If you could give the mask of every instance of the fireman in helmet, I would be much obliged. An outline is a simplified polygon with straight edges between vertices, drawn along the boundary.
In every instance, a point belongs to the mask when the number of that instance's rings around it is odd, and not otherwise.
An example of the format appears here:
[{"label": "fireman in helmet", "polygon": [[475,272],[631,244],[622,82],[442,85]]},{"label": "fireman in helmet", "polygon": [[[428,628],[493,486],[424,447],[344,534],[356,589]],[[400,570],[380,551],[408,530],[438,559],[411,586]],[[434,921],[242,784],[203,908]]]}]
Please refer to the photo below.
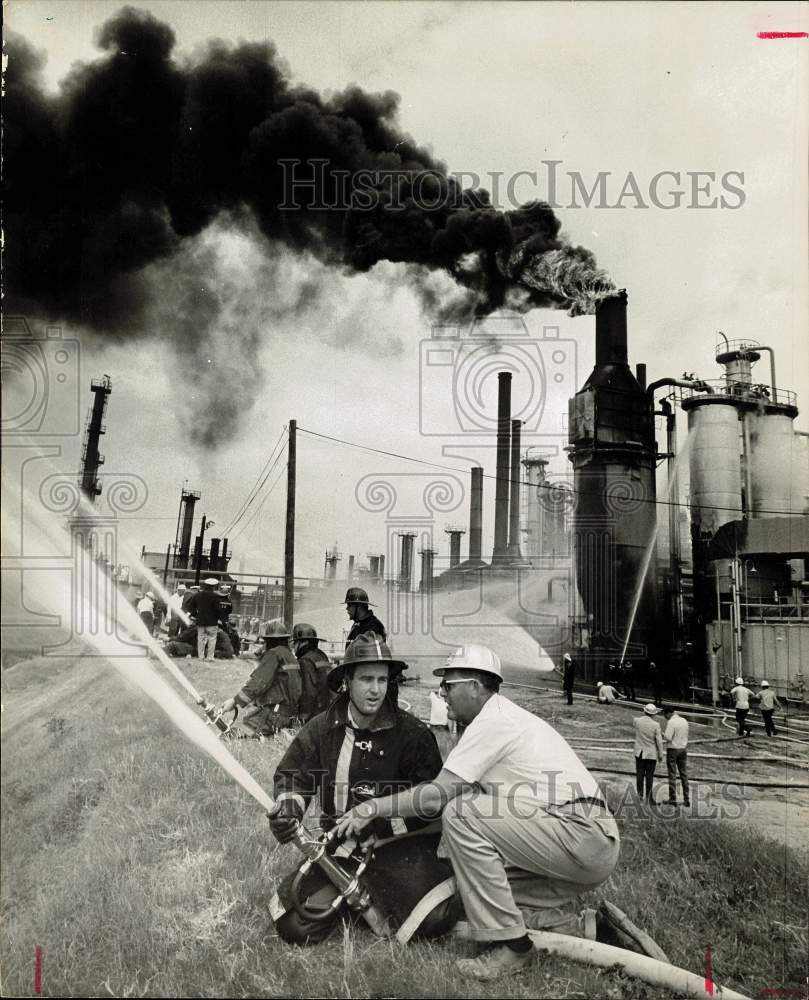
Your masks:
[{"label": "fireman in helmet", "polygon": [[327,682],[327,676],[332,664],[318,645],[322,638],[318,636],[315,627],[307,623],[296,623],[293,627],[292,637],[293,641],[293,649],[298,661],[301,673],[302,691],[300,706],[301,721],[305,722],[326,709],[333,698]]},{"label": "fireman in helmet", "polygon": [[376,606],[370,603],[368,595],[364,589],[357,587],[349,587],[345,596],[346,613],[353,623],[346,641],[346,647],[356,639],[358,635],[373,632],[385,642],[388,637],[383,624],[369,608]]},{"label": "fireman in helmet", "polygon": [[240,723],[253,735],[271,735],[298,722],[302,687],[299,665],[289,646],[290,634],[281,620],[274,620],[267,623],[262,633],[265,649],[256,668],[248,680],[235,696],[226,700],[220,708],[220,712],[229,712],[237,707],[241,709]]},{"label": "fireman in helmet", "polygon": [[[387,696],[389,682],[407,666],[394,658],[381,636],[368,632],[357,637],[347,651],[344,661],[333,669],[332,685],[338,681],[342,691],[326,711],[318,714],[299,731],[278,766],[274,778],[274,794],[278,804],[269,821],[272,833],[281,844],[292,840],[309,804],[317,797],[322,808],[321,827],[329,830],[344,811],[378,796],[404,790],[435,777],[441,769],[441,755],[430,727],[395,705]],[[373,858],[361,879],[375,904],[403,942],[415,933],[434,937],[452,928],[461,909],[455,897],[451,867],[437,856],[439,829],[429,830],[423,820],[413,819],[390,824],[384,820],[370,831],[376,838]],[[344,903],[332,908],[338,892],[319,868],[315,867],[301,877],[296,870],[283,880],[269,906],[278,934],[289,943],[302,944],[322,941],[348,912]],[[339,862],[352,872],[357,867],[356,840],[334,841],[330,848]],[[301,913],[322,913],[321,919],[308,919]]]}]

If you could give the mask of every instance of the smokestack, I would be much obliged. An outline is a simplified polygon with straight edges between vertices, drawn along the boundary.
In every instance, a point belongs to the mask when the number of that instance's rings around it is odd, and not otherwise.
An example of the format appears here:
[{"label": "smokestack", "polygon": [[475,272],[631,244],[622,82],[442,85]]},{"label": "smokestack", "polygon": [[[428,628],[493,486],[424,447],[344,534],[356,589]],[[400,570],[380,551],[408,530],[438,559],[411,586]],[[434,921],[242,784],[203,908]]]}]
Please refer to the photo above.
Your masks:
[{"label": "smokestack", "polygon": [[208,565],[209,570],[214,571],[218,570],[220,539],[218,538],[212,538],[210,544],[209,560]]},{"label": "smokestack", "polygon": [[381,554],[378,558],[378,577],[380,581],[384,581],[385,559],[385,555]]},{"label": "smokestack", "polygon": [[450,547],[449,568],[453,568],[460,563],[461,542],[462,531],[449,531],[450,543]]},{"label": "smokestack", "polygon": [[407,591],[411,590],[412,576],[412,559],[415,533],[402,533],[401,538],[400,586],[400,589]]},{"label": "smokestack", "polygon": [[348,563],[347,580],[350,584],[354,577],[354,567],[355,557],[352,553],[349,556]]},{"label": "smokestack", "polygon": [[470,562],[477,563],[482,562],[482,504],[483,482],[483,468],[474,466],[471,471],[470,505],[469,558]]},{"label": "smokestack", "polygon": [[433,564],[435,551],[429,548],[421,549],[422,560],[420,588],[422,592],[428,591],[432,589],[433,581]]},{"label": "smokestack", "polygon": [[183,489],[181,495],[181,504],[183,509],[179,561],[180,568],[188,568],[195,505],[201,494],[194,491]]},{"label": "smokestack", "polygon": [[516,419],[511,421],[511,466],[510,499],[509,533],[508,554],[510,560],[522,560],[520,545],[520,466],[521,432],[522,421]]},{"label": "smokestack", "polygon": [[379,576],[379,556],[369,556],[369,573],[371,578],[374,579]]},{"label": "smokestack", "polygon": [[227,571],[228,561],[228,539],[227,537],[223,539],[222,549],[220,557],[220,569],[223,573]]},{"label": "smokestack", "polygon": [[498,372],[498,412],[496,474],[494,546],[492,564],[506,562],[508,551],[509,493],[510,478],[509,467],[510,462],[511,400],[511,381],[512,377],[510,372]]},{"label": "smokestack", "polygon": [[617,365],[626,365],[628,360],[627,347],[627,292],[623,290],[601,301],[596,312],[596,366]]},{"label": "smokestack", "polygon": [[635,367],[636,373],[636,378],[641,388],[645,391],[647,387],[647,367],[645,363],[637,363]]}]

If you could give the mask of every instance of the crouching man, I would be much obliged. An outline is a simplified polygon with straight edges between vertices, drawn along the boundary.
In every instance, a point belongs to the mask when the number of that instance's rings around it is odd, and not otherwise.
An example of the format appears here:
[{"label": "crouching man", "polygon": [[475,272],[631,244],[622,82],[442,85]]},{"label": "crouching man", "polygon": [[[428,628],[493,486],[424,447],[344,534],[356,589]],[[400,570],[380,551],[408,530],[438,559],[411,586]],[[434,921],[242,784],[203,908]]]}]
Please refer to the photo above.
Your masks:
[{"label": "crouching man", "polygon": [[466,727],[462,738],[448,756],[438,777],[409,791],[358,804],[337,823],[340,835],[358,835],[368,823],[385,819],[441,815],[444,840],[469,925],[469,936],[483,947],[479,956],[457,962],[460,973],[482,981],[519,972],[532,960],[533,947],[526,928],[595,937],[594,911],[579,915],[574,901],[580,893],[596,888],[610,876],[619,856],[619,834],[598,785],[565,740],[547,723],[498,694],[502,676],[499,657],[485,646],[470,644],[459,649],[434,673],[442,677],[441,690],[448,703],[448,716]]},{"label": "crouching man", "polygon": [[[357,636],[329,678],[344,688],[330,707],[310,720],[291,742],[274,775],[274,792],[279,808],[270,818],[271,831],[281,844],[292,840],[308,805],[318,793],[323,812],[321,827],[332,830],[338,817],[361,803],[404,790],[434,778],[441,769],[441,757],[433,734],[428,726],[393,704],[388,696],[388,683],[406,668],[406,664],[393,658],[385,642],[374,632]],[[435,823],[430,831],[424,821],[413,816],[403,820],[378,820],[362,835],[376,837],[370,862],[361,877],[375,909],[401,942],[415,935],[433,937],[451,930],[460,911],[450,865],[435,856],[441,833]],[[316,865],[301,877],[296,869],[282,882],[269,907],[279,935],[292,944],[316,943],[325,938],[347,912],[345,903],[332,907],[339,893]],[[351,837],[341,843],[336,838],[328,845],[334,859],[353,874],[360,862],[362,847]]]}]

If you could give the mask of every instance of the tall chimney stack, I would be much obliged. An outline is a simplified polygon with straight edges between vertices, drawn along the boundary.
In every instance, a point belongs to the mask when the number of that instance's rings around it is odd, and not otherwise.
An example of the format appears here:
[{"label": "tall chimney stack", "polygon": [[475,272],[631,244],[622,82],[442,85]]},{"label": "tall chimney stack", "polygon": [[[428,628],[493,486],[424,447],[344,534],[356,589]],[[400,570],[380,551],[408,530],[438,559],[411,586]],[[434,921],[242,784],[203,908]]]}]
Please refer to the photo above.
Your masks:
[{"label": "tall chimney stack", "polygon": [[471,472],[470,504],[469,561],[476,564],[482,562],[482,505],[483,483],[483,467],[472,467]]},{"label": "tall chimney stack", "polygon": [[509,561],[513,563],[522,562],[522,556],[520,544],[520,495],[521,483],[520,466],[521,432],[522,421],[516,419],[511,421],[511,461],[510,502],[509,535],[508,551]]},{"label": "tall chimney stack", "polygon": [[511,372],[498,372],[498,412],[496,468],[495,515],[494,544],[492,564],[504,564],[507,560],[508,548],[509,500],[510,474],[511,391]]}]

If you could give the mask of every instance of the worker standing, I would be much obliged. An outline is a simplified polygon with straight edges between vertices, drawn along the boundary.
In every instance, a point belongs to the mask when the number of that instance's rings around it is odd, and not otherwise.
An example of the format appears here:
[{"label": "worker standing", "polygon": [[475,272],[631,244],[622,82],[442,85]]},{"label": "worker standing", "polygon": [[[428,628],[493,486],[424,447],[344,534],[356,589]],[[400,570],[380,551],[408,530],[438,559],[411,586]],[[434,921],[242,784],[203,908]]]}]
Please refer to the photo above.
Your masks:
[{"label": "worker standing", "polygon": [[666,726],[663,736],[666,746],[666,753],[669,793],[668,803],[676,805],[677,801],[676,782],[678,773],[682,787],[684,806],[690,806],[690,794],[687,767],[687,749],[689,730],[689,725],[686,719],[681,716],[670,706],[665,706],[663,710]]},{"label": "worker standing", "polygon": [[186,592],[186,585],[179,582],[174,593],[170,598],[168,603],[167,610],[168,633],[170,638],[174,639],[179,632],[181,623],[180,612]]},{"label": "worker standing", "polygon": [[762,680],[760,684],[760,692],[757,697],[760,701],[761,712],[764,723],[766,734],[770,737],[777,734],[773,719],[775,708],[782,712],[782,707],[777,697],[770,687],[767,680]]},{"label": "worker standing", "polygon": [[735,708],[735,714],[738,727],[738,736],[742,737],[751,735],[751,730],[746,724],[746,720],[750,705],[750,698],[755,696],[754,692],[745,686],[743,677],[739,676],[735,678],[735,686],[729,691]]},{"label": "worker standing", "polygon": [[153,636],[155,621],[155,595],[150,589],[138,602],[137,607],[137,611],[147,630],[149,635]]},{"label": "worker standing", "polygon": [[215,657],[215,651],[221,613],[219,596],[214,590],[218,582],[216,578],[211,577],[204,580],[200,590],[191,599],[187,608],[189,615],[195,619],[197,630],[197,650],[199,659],[213,661]]},{"label": "worker standing", "polygon": [[383,624],[369,608],[375,606],[370,603],[368,595],[364,589],[357,587],[352,587],[347,590],[345,597],[346,612],[352,623],[346,642],[347,647],[358,635],[372,632],[381,637],[383,641],[387,641],[387,634]]},{"label": "worker standing", "polygon": [[654,704],[660,707],[662,703],[662,678],[660,669],[654,661],[650,661],[648,668],[648,678],[652,691]]},{"label": "worker standing", "polygon": [[563,657],[563,690],[565,693],[568,705],[573,705],[573,690],[575,678],[575,664],[570,653],[565,653]]},{"label": "worker standing", "polygon": [[635,736],[634,751],[636,770],[636,789],[639,797],[644,797],[647,802],[653,803],[653,780],[657,763],[663,763],[663,745],[660,727],[654,717],[658,713],[658,709],[652,702],[644,705],[643,714],[635,717],[633,723]]}]

